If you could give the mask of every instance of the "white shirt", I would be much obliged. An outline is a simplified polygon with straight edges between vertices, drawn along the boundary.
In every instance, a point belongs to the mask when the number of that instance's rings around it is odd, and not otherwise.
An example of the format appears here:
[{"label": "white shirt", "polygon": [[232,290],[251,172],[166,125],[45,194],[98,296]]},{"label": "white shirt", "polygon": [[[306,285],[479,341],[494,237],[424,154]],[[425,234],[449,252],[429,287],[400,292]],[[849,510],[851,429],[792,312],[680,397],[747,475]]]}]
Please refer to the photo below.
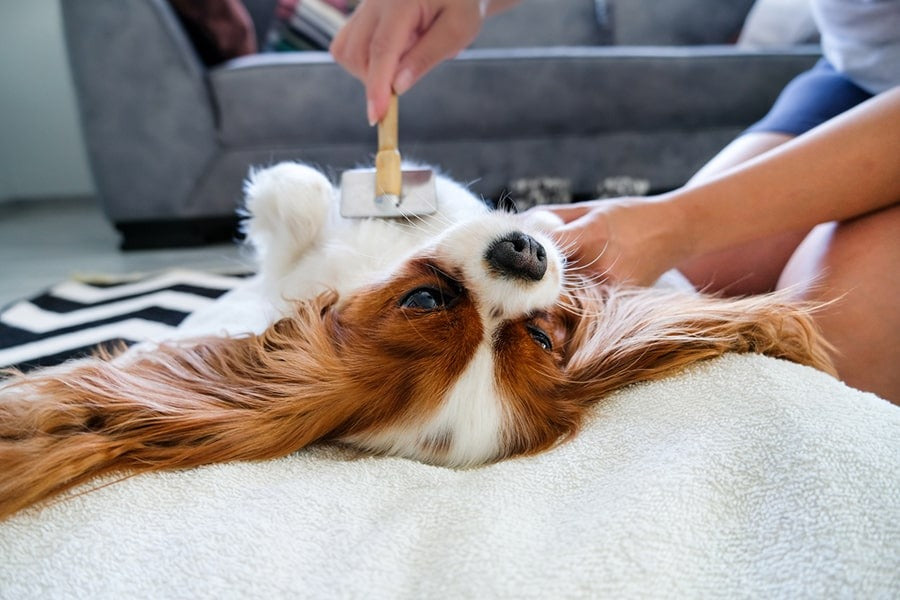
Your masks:
[{"label": "white shirt", "polygon": [[820,30],[824,55],[834,67],[862,88],[874,94],[881,92],[900,84],[900,0],[812,0],[813,14]]}]

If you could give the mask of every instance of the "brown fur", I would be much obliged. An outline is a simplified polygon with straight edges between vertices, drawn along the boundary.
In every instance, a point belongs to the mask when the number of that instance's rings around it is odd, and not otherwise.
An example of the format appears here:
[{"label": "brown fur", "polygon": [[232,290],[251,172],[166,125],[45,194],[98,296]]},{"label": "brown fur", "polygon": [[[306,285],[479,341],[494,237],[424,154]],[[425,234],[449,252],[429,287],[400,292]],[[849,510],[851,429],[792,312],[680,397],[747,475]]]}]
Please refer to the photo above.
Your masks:
[{"label": "brown fur", "polygon": [[16,378],[0,393],[0,519],[99,475],[125,469],[137,472],[188,467],[225,461],[262,459],[281,456],[328,436],[352,414],[341,380],[347,376],[338,359],[330,330],[334,323],[329,310],[333,297],[299,305],[296,317],[277,322],[260,335],[231,339],[207,339],[188,346],[164,346],[155,351],[116,361],[90,360],[57,370]]},{"label": "brown fur", "polygon": [[[475,318],[462,299],[452,311],[410,324],[395,312],[396,299],[380,287],[362,291],[337,312],[333,293],[298,305],[295,315],[274,324],[260,335],[228,339],[212,338],[117,358],[93,359],[12,379],[0,391],[0,519],[105,473],[144,472],[239,460],[261,460],[285,455],[316,442],[368,431],[427,414],[465,364],[462,358],[474,342],[466,336],[466,319]],[[730,351],[763,353],[832,372],[826,344],[816,332],[808,311],[773,297],[725,300],[644,289],[582,287],[570,293],[556,310],[507,323],[495,344],[498,385],[514,416],[514,430],[505,432],[505,456],[539,452],[576,432],[587,408],[614,389],[636,382],[660,378],[689,364]],[[550,334],[555,349],[547,353],[529,339],[527,325],[533,321]],[[401,278],[408,286],[432,276],[414,265]],[[460,349],[448,359],[447,347]],[[434,440],[437,450],[448,440]]]},{"label": "brown fur", "polygon": [[[552,360],[557,367],[528,358],[525,362],[539,367],[519,369],[521,354],[512,357],[499,351],[497,365],[506,398],[515,413],[516,431],[510,433],[509,454],[533,454],[554,445],[559,439],[575,434],[586,409],[616,389],[638,382],[660,379],[696,362],[729,352],[758,353],[784,359],[835,374],[829,355],[831,348],[820,335],[811,316],[811,307],[794,304],[777,295],[728,300],[656,289],[595,286],[579,288],[555,313],[555,330],[567,332],[553,336],[565,342],[565,348],[554,353]],[[534,344],[521,344],[516,352],[529,351],[534,352]]]}]

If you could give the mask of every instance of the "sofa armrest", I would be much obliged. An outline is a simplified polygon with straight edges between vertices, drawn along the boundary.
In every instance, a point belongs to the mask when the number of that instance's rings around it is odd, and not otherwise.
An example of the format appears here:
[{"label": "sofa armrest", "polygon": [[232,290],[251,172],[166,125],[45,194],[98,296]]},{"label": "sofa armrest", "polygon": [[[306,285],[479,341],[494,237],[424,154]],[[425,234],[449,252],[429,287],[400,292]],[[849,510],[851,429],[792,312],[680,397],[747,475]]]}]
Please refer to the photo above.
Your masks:
[{"label": "sofa armrest", "polygon": [[[199,177],[217,150],[216,126],[213,107],[206,83],[205,71],[166,0],[62,0],[62,8],[66,41],[89,157],[99,194],[111,220],[153,218],[161,214],[178,213],[174,208],[183,207]],[[160,189],[165,189],[165,197],[160,197]]]}]

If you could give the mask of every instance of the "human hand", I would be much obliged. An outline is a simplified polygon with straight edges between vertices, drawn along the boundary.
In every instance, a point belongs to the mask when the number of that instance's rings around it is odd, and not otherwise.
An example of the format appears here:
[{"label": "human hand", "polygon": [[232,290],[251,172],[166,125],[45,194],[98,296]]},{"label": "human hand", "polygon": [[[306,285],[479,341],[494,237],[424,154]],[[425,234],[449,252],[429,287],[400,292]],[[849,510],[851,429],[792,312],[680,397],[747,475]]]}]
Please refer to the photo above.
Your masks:
[{"label": "human hand", "polygon": [[336,61],[366,85],[367,117],[371,126],[379,121],[387,110],[392,90],[399,95],[404,93],[424,75],[442,61],[454,56],[474,40],[490,10],[491,0],[364,0],[332,41],[330,50]]},{"label": "human hand", "polygon": [[531,210],[549,210],[563,220],[564,224],[554,231],[553,235],[583,273],[615,282],[636,285],[651,285],[665,272],[676,265],[690,254],[691,241],[682,217],[670,204],[659,198],[640,197],[592,201],[568,205],[553,205],[535,208]]}]

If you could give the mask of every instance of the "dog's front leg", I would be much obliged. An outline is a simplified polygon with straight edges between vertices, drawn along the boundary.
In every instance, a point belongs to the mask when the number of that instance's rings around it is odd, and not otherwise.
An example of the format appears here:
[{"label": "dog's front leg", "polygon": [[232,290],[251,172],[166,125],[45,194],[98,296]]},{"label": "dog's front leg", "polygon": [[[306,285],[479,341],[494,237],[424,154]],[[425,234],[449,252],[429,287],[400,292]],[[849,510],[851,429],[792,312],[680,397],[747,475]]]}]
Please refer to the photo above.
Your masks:
[{"label": "dog's front leg", "polygon": [[249,243],[256,249],[260,269],[265,280],[278,281],[288,273],[292,267],[322,236],[335,202],[336,191],[327,178],[321,173],[303,164],[286,162],[250,174],[245,187],[245,204],[249,219],[244,223]]}]

